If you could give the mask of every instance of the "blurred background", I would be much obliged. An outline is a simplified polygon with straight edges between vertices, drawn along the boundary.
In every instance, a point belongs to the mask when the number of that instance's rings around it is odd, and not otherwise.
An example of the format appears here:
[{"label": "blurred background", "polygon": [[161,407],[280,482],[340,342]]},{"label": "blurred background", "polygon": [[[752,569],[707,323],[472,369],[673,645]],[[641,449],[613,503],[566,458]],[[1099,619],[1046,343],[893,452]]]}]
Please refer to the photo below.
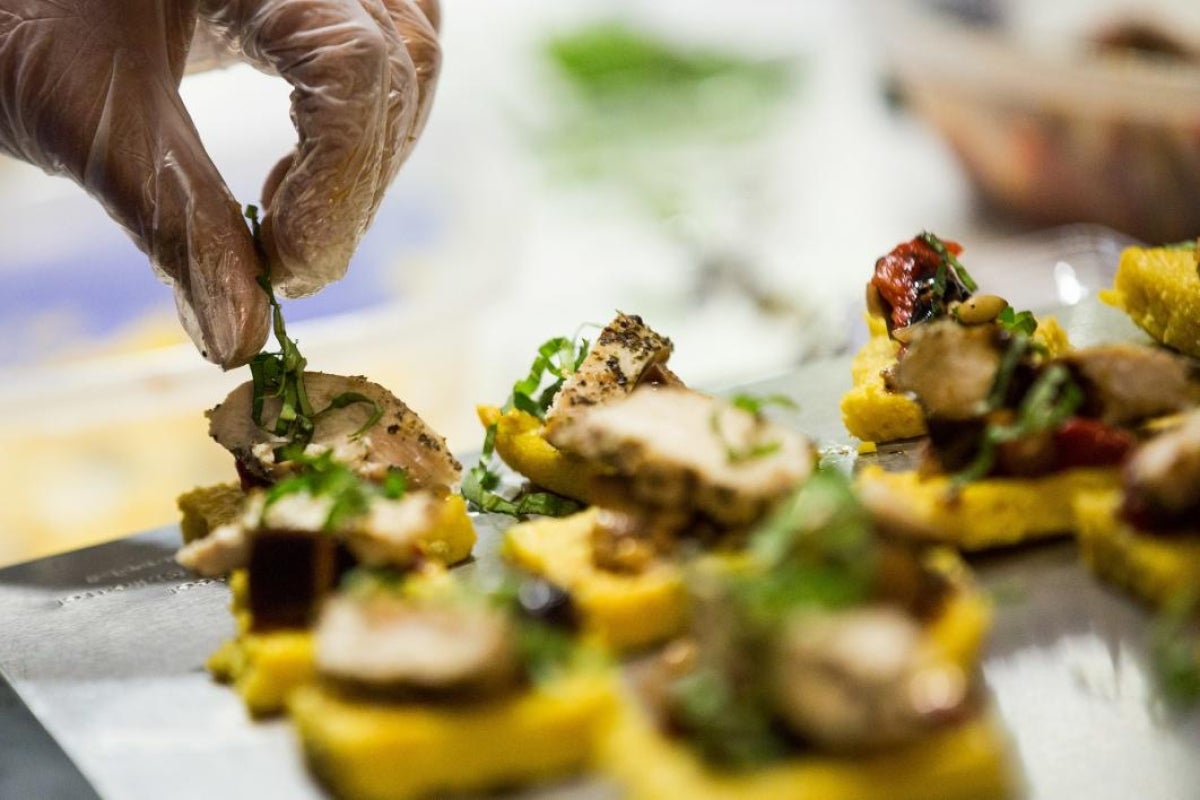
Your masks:
[{"label": "blurred background", "polygon": [[[368,375],[401,395],[466,455],[480,446],[474,404],[501,401],[542,340],[610,319],[616,309],[638,314],[677,342],[673,367],[693,385],[715,388],[781,372],[806,360],[846,351],[859,317],[862,287],[877,256],[924,229],[966,244],[966,259],[1014,257],[1021,243],[1062,236],[1062,223],[1098,223],[1121,235],[1074,227],[1070,236],[1167,242],[1200,234],[1200,3],[986,0],[746,0],[738,4],[690,0],[444,0],[443,72],[431,121],[342,281],[313,298],[284,304],[290,327],[314,369]],[[193,486],[233,478],[232,458],[208,439],[202,414],[249,373],[224,374],[201,360],[177,327],[170,291],[155,280],[144,258],[79,188],[9,159],[0,159],[0,533],[0,565],[108,539],[173,521],[175,496]],[[256,202],[264,172],[293,144],[286,84],[241,65],[185,78],[184,98],[214,159],[240,201]]]}]

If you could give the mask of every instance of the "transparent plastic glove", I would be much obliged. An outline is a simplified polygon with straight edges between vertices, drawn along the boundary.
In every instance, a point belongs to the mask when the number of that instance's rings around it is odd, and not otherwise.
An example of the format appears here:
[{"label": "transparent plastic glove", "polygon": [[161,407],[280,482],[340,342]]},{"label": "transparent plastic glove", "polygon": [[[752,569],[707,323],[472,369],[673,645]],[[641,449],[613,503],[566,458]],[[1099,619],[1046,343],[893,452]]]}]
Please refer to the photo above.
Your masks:
[{"label": "transparent plastic glove", "polygon": [[0,0],[0,149],[53,173],[70,176],[95,196],[147,254],[156,270],[174,287],[181,322],[205,357],[227,368],[247,362],[265,342],[268,324],[266,296],[256,282],[263,269],[238,204],[207,156],[177,91],[198,25],[232,53],[292,83],[292,116],[299,143],[268,175],[263,189],[263,239],[276,288],[287,297],[309,293],[342,276],[388,185],[413,146],[427,116],[439,67],[437,0]]}]

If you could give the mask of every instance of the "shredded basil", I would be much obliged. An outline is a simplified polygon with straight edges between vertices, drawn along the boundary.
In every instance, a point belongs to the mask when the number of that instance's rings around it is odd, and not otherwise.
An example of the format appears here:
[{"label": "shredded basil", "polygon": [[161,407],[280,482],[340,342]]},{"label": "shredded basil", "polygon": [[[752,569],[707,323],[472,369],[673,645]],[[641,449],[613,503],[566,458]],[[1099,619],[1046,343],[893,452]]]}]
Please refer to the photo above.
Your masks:
[{"label": "shredded basil", "polygon": [[757,416],[762,414],[767,407],[773,406],[794,409],[798,408],[796,402],[786,395],[778,394],[759,396],[746,393],[740,393],[732,396],[729,401],[735,406]]},{"label": "shredded basil", "polygon": [[[579,510],[583,506],[576,501],[548,491],[530,492],[513,499],[506,498],[495,491],[500,482],[495,455],[496,424],[492,424],[486,429],[480,459],[464,478],[460,492],[474,510],[522,517],[527,515],[566,516]],[[589,352],[590,344],[587,339],[555,337],[540,345],[527,375],[514,383],[510,394],[502,407],[502,412],[518,409],[543,420],[565,380],[579,368]]]},{"label": "shredded basil", "polygon": [[760,668],[789,619],[800,609],[835,610],[861,605],[870,598],[878,566],[877,543],[871,518],[855,497],[848,478],[839,471],[820,469],[757,529],[751,533],[749,548],[751,563],[748,569],[729,570],[692,568],[688,584],[705,616],[706,635],[696,638],[697,668],[668,686],[673,721],[705,760],[718,767],[737,770],[777,760],[793,750],[793,743],[776,722],[769,674]]},{"label": "shredded basil", "polygon": [[460,492],[472,510],[521,517],[536,515],[560,517],[574,513],[582,508],[582,504],[572,499],[548,491],[526,492],[513,499],[509,499],[496,492],[500,482],[494,451],[495,427],[495,424],[488,426],[481,455],[477,464],[468,471],[462,482]]},{"label": "shredded basil", "polygon": [[391,566],[374,566],[358,565],[346,573],[341,580],[338,590],[353,597],[366,598],[381,595],[398,595],[402,592],[408,576],[406,572]]},{"label": "shredded basil", "polygon": [[668,690],[676,721],[705,760],[717,766],[733,770],[746,769],[782,758],[789,750],[789,743],[775,725],[765,693],[761,688],[735,681],[726,672],[711,666],[703,666],[675,681]]},{"label": "shredded basil", "polygon": [[377,484],[357,474],[350,468],[334,459],[332,452],[326,451],[317,456],[295,453],[292,458],[299,466],[299,471],[283,478],[266,490],[264,509],[269,508],[285,496],[302,493],[315,497],[325,497],[331,500],[330,509],[322,527],[326,532],[336,531],[367,512],[373,499],[377,497],[393,500],[401,499],[407,491],[407,477],[404,471],[397,467],[390,468],[383,481]]},{"label": "shredded basil", "polygon": [[1016,312],[1011,306],[1007,306],[1001,311],[996,320],[997,324],[1002,328],[1013,334],[1020,334],[1031,336],[1035,333],[1038,323],[1032,312],[1027,310]]},{"label": "shredded basil", "polygon": [[958,486],[986,477],[994,469],[998,445],[1057,428],[1078,410],[1084,399],[1083,392],[1064,365],[1052,364],[1043,370],[1023,397],[1014,422],[1007,424],[989,424],[985,429],[978,451],[970,463],[952,477],[953,485]]},{"label": "shredded basil", "polygon": [[[739,449],[729,442],[722,428],[720,415],[721,409],[717,408],[711,413],[709,421],[710,429],[725,448],[727,461],[734,464],[767,456],[779,451],[782,445],[777,441],[754,443]],[[766,407],[773,406],[796,408],[795,402],[790,398],[781,394],[766,396],[759,396],[742,393],[730,397],[730,404],[761,419]]]},{"label": "shredded basil", "polygon": [[933,249],[939,256],[940,262],[935,284],[938,288],[936,293],[939,298],[943,296],[947,279],[946,272],[951,269],[969,293],[977,291],[978,286],[969,273],[956,256],[950,251],[939,237],[929,232],[922,232],[918,237]]},{"label": "shredded basil", "polygon": [[1151,643],[1154,669],[1162,695],[1169,705],[1180,709],[1192,708],[1200,701],[1200,636],[1195,627],[1196,614],[1200,606],[1200,599],[1192,592],[1184,592],[1176,597],[1169,603],[1156,621],[1152,630]]},{"label": "shredded basil", "polygon": [[[590,348],[588,339],[573,340],[563,337],[554,337],[540,345],[527,375],[514,383],[511,394],[502,408],[503,412],[515,408],[543,419],[566,378],[579,369]],[[547,376],[554,379],[545,386]]]},{"label": "shredded basil", "polygon": [[275,451],[276,461],[286,460],[287,454],[301,451],[311,442],[317,420],[331,411],[359,403],[369,404],[373,408],[366,423],[352,434],[350,438],[359,438],[378,422],[384,411],[378,403],[358,392],[347,392],[332,398],[329,405],[319,411],[314,410],[306,389],[304,374],[307,363],[296,342],[287,335],[281,304],[274,295],[267,258],[261,240],[261,228],[256,205],[247,205],[245,215],[249,221],[256,250],[265,266],[265,272],[256,280],[266,294],[271,309],[273,332],[280,347],[278,352],[261,352],[252,359],[249,365],[252,377],[252,419],[257,426],[264,429],[263,414],[266,397],[274,397],[280,399],[280,410],[271,433],[286,439],[286,444]]}]

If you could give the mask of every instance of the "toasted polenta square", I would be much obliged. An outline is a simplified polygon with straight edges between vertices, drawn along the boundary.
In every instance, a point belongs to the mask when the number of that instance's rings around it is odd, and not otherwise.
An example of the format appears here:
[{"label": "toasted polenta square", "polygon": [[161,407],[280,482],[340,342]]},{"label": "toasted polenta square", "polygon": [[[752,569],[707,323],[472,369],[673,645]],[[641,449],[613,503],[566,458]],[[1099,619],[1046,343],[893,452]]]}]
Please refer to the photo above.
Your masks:
[{"label": "toasted polenta square", "polygon": [[1193,357],[1200,357],[1200,280],[1194,248],[1149,248],[1131,247],[1122,252],[1113,287],[1100,293],[1101,300],[1124,311],[1135,323],[1157,341]]},{"label": "toasted polenta square", "polygon": [[851,361],[852,388],[843,395],[840,406],[844,424],[851,435],[863,441],[884,442],[921,436],[927,432],[923,414],[918,404],[907,396],[889,391],[884,383],[883,372],[896,362],[900,344],[889,337],[883,317],[866,315],[870,337]]},{"label": "toasted polenta square", "polygon": [[442,508],[437,520],[421,538],[421,551],[426,558],[440,565],[450,566],[465,560],[470,556],[477,538],[475,528],[467,511],[466,502],[461,495],[451,494],[444,499]]},{"label": "toasted polenta square", "polygon": [[561,587],[570,593],[580,616],[583,631],[608,647],[618,650],[628,650],[664,641],[681,631],[686,619],[686,598],[681,569],[673,564],[658,564],[639,574],[621,574],[599,568],[594,564],[591,539],[597,512],[593,508],[568,517],[536,519],[513,526],[505,534],[502,555],[510,562]]},{"label": "toasted polenta square", "polygon": [[979,663],[992,622],[992,604],[977,588],[969,568],[955,551],[948,548],[934,548],[924,556],[924,566],[944,578],[950,588],[945,600],[935,617],[929,621],[926,628],[927,646],[938,655],[957,664],[969,673]]},{"label": "toasted polenta square", "polygon": [[256,718],[268,717],[282,712],[288,697],[296,688],[312,681],[316,677],[312,633],[307,630],[282,630],[262,633],[245,633],[223,644],[209,659],[206,666],[215,679],[232,684],[235,691],[242,699],[249,714]]},{"label": "toasted polenta square", "polygon": [[631,800],[660,800],[664,798],[686,798],[690,800],[927,800],[985,800],[1015,796],[1018,782],[1011,765],[1008,742],[1000,724],[989,714],[965,722],[898,749],[864,755],[802,754],[764,768],[745,772],[719,771],[708,766],[684,743],[666,737],[630,702],[615,718],[600,750],[601,768],[619,782]]},{"label": "toasted polenta square", "polygon": [[1122,496],[1118,489],[1086,493],[1076,498],[1075,507],[1077,537],[1084,561],[1097,576],[1132,593],[1151,605],[1164,607],[1186,592],[1194,592],[1200,585],[1200,536],[1176,535],[1157,535],[1139,532],[1121,520],[1118,515]]},{"label": "toasted polenta square", "polygon": [[599,467],[564,453],[553,446],[543,437],[541,420],[529,413],[515,409],[505,412],[490,406],[478,406],[477,415],[484,427],[496,424],[495,451],[509,467],[535,484],[557,494],[585,502],[589,500],[589,487],[593,478],[604,473]]},{"label": "toasted polenta square", "polygon": [[922,476],[913,471],[888,472],[874,464],[861,471],[855,480],[861,493],[873,493],[874,502],[889,502],[902,509],[939,541],[966,550],[980,550],[1011,545],[1071,533],[1075,524],[1073,499],[1087,491],[1111,489],[1120,485],[1118,468],[1079,468],[1035,478],[989,478],[972,482],[956,488],[947,476]]},{"label": "toasted polenta square", "polygon": [[242,514],[246,497],[239,484],[232,482],[203,487],[198,487],[179,496],[176,502],[178,508],[182,515],[180,524],[183,542],[187,544],[207,536],[215,528],[232,522]]},{"label": "toasted polenta square", "polygon": [[318,778],[341,800],[404,800],[436,794],[482,791],[499,787],[525,785],[572,774],[591,764],[598,738],[615,706],[615,683],[608,675],[588,673],[566,676],[501,699],[478,702],[430,704],[349,700],[316,683],[295,691],[289,702],[289,712],[298,732],[307,761]]},{"label": "toasted polenta square", "polygon": [[[843,395],[840,406],[844,424],[851,435],[865,442],[885,442],[918,437],[928,433],[923,413],[916,401],[905,395],[890,391],[884,383],[883,373],[896,363],[901,344],[889,337],[884,319],[874,315],[866,315],[870,337],[851,361],[852,388]],[[1071,346],[1066,333],[1054,317],[1046,317],[1038,322],[1034,337],[1051,357],[1067,352]]]}]

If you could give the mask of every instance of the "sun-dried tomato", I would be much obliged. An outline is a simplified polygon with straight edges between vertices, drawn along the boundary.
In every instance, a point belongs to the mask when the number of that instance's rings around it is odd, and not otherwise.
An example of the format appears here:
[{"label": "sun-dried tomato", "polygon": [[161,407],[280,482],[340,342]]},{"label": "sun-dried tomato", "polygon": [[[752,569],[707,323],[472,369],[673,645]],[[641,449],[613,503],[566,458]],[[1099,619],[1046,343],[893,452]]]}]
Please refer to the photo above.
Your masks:
[{"label": "sun-dried tomato", "polygon": [[[877,289],[890,315],[890,329],[900,328],[945,314],[949,303],[966,299],[970,294],[953,269],[943,264],[941,255],[921,236],[899,245],[877,261],[871,282]],[[943,241],[946,250],[956,256],[962,252],[962,247],[953,241]],[[939,286],[939,268],[942,272]]]},{"label": "sun-dried tomato", "polygon": [[1071,417],[1055,431],[1056,465],[1059,470],[1087,466],[1111,466],[1120,464],[1137,443],[1135,437],[1125,430],[1108,425],[1098,420],[1080,417]]}]

